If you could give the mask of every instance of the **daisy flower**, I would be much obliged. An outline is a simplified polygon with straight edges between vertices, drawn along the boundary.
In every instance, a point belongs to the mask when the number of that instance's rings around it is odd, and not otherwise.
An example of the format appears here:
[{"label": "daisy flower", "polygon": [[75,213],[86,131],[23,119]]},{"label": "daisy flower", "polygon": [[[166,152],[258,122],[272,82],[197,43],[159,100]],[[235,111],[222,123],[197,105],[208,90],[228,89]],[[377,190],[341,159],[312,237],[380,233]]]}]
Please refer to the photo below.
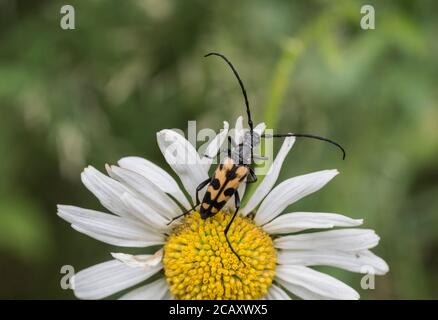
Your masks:
[{"label": "daisy flower", "polygon": [[[158,166],[145,159],[137,157],[122,158],[116,166],[106,166],[108,176],[89,166],[81,173],[82,182],[111,214],[67,205],[58,205],[58,215],[70,223],[74,229],[93,238],[114,246],[143,248],[160,246],[154,254],[134,255],[123,253],[111,253],[113,259],[93,266],[79,272],[72,279],[75,295],[82,299],[101,299],[134,287],[138,287],[121,296],[121,299],[290,299],[291,295],[305,299],[358,299],[359,295],[354,289],[333,277],[310,268],[314,266],[331,266],[354,272],[369,272],[370,268],[378,275],[388,272],[387,264],[369,250],[378,244],[379,238],[373,230],[356,228],[364,221],[333,213],[307,212],[283,212],[289,205],[320,189],[338,174],[338,170],[324,170],[288,179],[275,186],[283,162],[294,144],[295,137],[288,137],[284,141],[267,174],[236,218],[228,233],[231,244],[241,257],[242,262],[233,254],[226,241],[223,231],[235,209],[233,199],[214,217],[202,220],[196,211],[169,225],[171,219],[191,208],[190,202],[173,177]],[[173,130],[163,130],[157,133],[158,145],[168,163],[179,178],[187,193],[194,203],[196,186],[207,179],[212,161],[209,157],[216,155],[229,133],[228,123],[224,121],[224,128],[209,144],[205,153],[208,157],[201,156],[187,140]],[[241,141],[244,130],[239,116],[234,132],[235,142]],[[336,230],[314,232],[316,229],[329,229],[342,226]],[[242,198],[245,192],[244,183],[238,192]],[[254,129],[262,133],[265,127],[261,124]]]}]

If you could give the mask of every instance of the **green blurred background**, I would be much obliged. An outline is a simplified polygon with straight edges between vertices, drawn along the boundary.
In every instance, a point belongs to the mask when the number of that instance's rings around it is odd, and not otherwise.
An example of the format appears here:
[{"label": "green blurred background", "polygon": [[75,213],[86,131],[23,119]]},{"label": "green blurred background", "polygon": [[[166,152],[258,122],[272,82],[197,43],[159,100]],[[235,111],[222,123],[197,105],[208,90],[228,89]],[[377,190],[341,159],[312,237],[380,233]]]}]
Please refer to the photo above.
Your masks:
[{"label": "green blurred background", "polygon": [[[375,251],[388,262],[391,271],[385,276],[377,277],[375,290],[360,290],[360,275],[327,268],[328,272],[346,281],[368,299],[403,299],[438,298],[438,94],[437,88],[438,72],[438,3],[433,1],[261,1],[174,1],[170,0],[90,1],[22,1],[4,0],[0,5],[0,298],[74,298],[72,291],[60,289],[60,266],[70,264],[78,270],[109,259],[109,252],[122,251],[78,233],[56,215],[56,203],[101,209],[98,202],[80,182],[80,171],[89,163],[102,171],[105,163],[114,163],[123,156],[140,155],[168,168],[156,144],[155,133],[164,128],[187,128],[187,120],[197,120],[198,129],[208,127],[220,130],[223,120],[234,121],[243,111],[242,98],[234,77],[221,61],[201,58],[205,53],[214,50],[224,53],[235,63],[246,83],[256,121],[264,121],[279,132],[300,131],[324,135],[342,142],[348,153],[344,162],[334,148],[317,142],[298,141],[292,150],[281,173],[281,179],[322,169],[337,168],[342,173],[322,191],[294,205],[293,210],[337,212],[365,220],[364,226],[375,229],[383,240]],[[76,30],[62,30],[59,25],[62,4],[73,4],[76,10]],[[360,9],[363,4],[373,4],[376,11],[376,30],[362,30]]]}]

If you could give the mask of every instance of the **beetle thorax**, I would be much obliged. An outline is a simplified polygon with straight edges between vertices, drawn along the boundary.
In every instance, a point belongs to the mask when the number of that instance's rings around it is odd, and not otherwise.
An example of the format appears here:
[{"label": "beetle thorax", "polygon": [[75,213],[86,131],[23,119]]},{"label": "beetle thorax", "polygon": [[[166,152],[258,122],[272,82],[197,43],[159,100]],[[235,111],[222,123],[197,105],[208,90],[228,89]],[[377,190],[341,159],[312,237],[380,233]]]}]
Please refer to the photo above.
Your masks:
[{"label": "beetle thorax", "polygon": [[238,164],[242,164],[251,165],[251,153],[252,149],[256,147],[260,142],[260,135],[254,131],[251,139],[251,132],[245,132],[242,142],[231,150],[231,157],[234,162]]}]

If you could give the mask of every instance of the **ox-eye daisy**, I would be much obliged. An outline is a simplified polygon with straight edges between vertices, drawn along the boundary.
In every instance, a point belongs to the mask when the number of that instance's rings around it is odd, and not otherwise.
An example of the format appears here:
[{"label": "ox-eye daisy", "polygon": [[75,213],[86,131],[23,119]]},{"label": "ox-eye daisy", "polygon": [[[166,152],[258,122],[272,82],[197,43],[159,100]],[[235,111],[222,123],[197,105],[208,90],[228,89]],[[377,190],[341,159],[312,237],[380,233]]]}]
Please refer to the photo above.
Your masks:
[{"label": "ox-eye daisy", "polygon": [[[108,177],[92,167],[85,168],[81,177],[85,185],[111,214],[65,205],[58,205],[58,215],[69,222],[75,230],[108,244],[123,247],[138,247],[163,246],[153,255],[134,255],[112,252],[113,259],[80,271],[73,278],[75,296],[82,299],[101,299],[138,285],[135,289],[122,295],[121,299],[291,299],[289,294],[306,299],[358,299],[360,294],[343,282],[309,267],[323,265],[335,267],[354,272],[369,272],[371,267],[376,275],[388,272],[388,264],[368,250],[378,245],[379,238],[373,230],[353,228],[362,224],[362,220],[332,213],[304,212],[282,213],[289,205],[318,190],[338,174],[338,170],[325,170],[291,178],[275,186],[283,162],[294,143],[294,137],[285,139],[268,173],[241,211],[228,233],[231,244],[245,263],[239,261],[227,244],[223,231],[234,209],[232,199],[225,208],[213,217],[202,221],[197,211],[169,226],[168,221],[192,206],[176,181],[161,168],[149,161],[138,157],[121,158],[117,166],[106,166]],[[163,130],[157,133],[158,144],[166,160],[178,176],[193,201],[197,185],[208,177],[211,160],[200,156],[192,145],[180,135],[170,130]],[[206,154],[215,155],[228,135],[228,123],[224,122],[224,129],[208,146]],[[235,140],[241,139],[243,130],[241,117],[236,121]],[[328,229],[334,227],[347,227],[335,230],[299,233],[311,229]],[[177,161],[182,154],[187,161]],[[241,187],[239,192],[242,198],[245,190]],[[256,129],[262,131],[265,125],[261,124]],[[139,285],[153,277],[154,281]]]}]

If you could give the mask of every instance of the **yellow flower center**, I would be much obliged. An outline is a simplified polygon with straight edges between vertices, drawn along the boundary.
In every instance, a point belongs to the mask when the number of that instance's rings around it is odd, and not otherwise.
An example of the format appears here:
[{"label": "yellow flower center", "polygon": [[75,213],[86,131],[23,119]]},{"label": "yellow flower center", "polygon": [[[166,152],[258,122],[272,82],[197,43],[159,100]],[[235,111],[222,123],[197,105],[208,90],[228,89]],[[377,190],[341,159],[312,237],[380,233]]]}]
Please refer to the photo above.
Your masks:
[{"label": "yellow flower center", "polygon": [[221,211],[213,217],[203,220],[197,211],[188,215],[169,237],[164,247],[164,255],[163,260],[165,275],[171,292],[176,299],[260,299],[266,294],[275,274],[276,252],[271,237],[248,218],[237,216],[229,229],[228,238],[233,248],[243,261],[239,260],[229,247],[224,234],[224,230],[232,216]]}]

